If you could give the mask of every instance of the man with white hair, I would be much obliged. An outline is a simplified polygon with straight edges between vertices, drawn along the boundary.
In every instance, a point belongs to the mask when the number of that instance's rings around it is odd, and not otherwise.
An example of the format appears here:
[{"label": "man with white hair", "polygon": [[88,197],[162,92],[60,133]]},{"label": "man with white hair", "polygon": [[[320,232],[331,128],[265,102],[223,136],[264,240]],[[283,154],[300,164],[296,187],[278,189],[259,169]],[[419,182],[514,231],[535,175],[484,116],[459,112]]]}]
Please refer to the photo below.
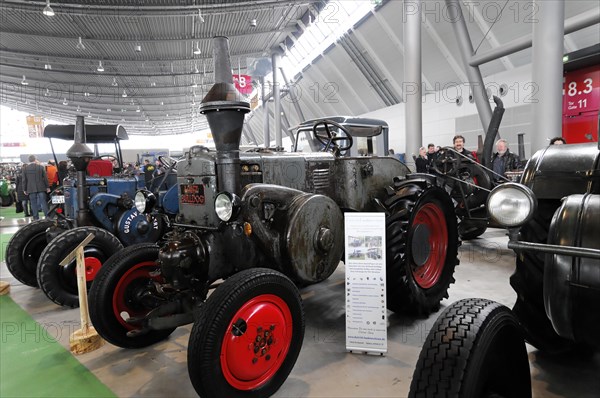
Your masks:
[{"label": "man with white hair", "polygon": [[516,170],[521,167],[520,161],[517,155],[512,153],[508,148],[508,142],[504,139],[499,139],[496,143],[497,152],[492,155],[492,168],[494,172],[493,178],[495,183],[503,182],[502,177],[506,177],[506,172]]}]

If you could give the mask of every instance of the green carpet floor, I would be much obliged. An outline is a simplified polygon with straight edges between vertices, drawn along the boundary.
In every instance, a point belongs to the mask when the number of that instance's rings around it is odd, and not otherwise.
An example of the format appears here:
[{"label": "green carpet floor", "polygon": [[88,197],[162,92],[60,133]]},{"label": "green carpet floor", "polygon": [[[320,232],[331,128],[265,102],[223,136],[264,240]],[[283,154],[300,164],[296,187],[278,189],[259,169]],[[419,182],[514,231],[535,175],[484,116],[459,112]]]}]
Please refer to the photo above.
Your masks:
[{"label": "green carpet floor", "polygon": [[16,209],[14,205],[14,203],[12,206],[6,207],[0,207],[0,217],[3,217],[7,219],[11,219],[24,218],[24,212],[18,213],[16,213]]},{"label": "green carpet floor", "polygon": [[75,359],[72,354],[54,340],[49,332],[36,322],[8,296],[0,296],[0,324],[1,328],[0,361],[0,397],[115,397],[114,393],[102,383],[86,368]]}]

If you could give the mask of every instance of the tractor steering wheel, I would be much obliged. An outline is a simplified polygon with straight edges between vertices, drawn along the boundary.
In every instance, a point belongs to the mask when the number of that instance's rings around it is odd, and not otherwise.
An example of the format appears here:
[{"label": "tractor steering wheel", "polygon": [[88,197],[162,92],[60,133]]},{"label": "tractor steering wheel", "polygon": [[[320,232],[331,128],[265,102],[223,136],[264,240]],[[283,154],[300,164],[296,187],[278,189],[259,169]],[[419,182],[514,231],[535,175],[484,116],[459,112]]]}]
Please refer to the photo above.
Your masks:
[{"label": "tractor steering wheel", "polygon": [[165,167],[166,169],[170,169],[172,166],[175,170],[174,164],[175,166],[177,162],[177,160],[169,156],[158,155],[158,159],[161,165]]},{"label": "tractor steering wheel", "polygon": [[[316,139],[324,146],[322,151],[326,152],[331,150],[334,154],[338,154],[351,148],[353,144],[353,139],[348,129],[340,124],[330,120],[321,120],[314,123],[312,131]],[[330,125],[336,127],[345,133],[345,136],[338,136],[330,130]],[[321,131],[317,131],[320,125],[323,125],[325,130],[325,134]],[[341,145],[340,142],[345,142],[345,145]]]},{"label": "tractor steering wheel", "polygon": [[461,156],[455,153],[453,147],[444,147],[439,150],[435,159],[433,163],[433,169],[440,174],[445,175],[455,175],[461,168],[462,161]]}]

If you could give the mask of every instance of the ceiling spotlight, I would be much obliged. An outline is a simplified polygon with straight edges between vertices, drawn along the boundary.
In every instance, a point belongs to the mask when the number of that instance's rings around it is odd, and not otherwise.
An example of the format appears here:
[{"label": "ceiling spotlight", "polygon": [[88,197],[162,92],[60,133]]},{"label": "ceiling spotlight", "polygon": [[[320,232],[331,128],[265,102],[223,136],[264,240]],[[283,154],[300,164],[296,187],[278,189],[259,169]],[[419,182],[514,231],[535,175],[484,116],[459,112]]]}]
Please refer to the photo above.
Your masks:
[{"label": "ceiling spotlight", "polygon": [[164,102],[162,101],[161,100],[160,105],[164,105]]},{"label": "ceiling spotlight", "polygon": [[22,78],[21,84],[26,86],[27,85],[29,84],[26,79],[26,77],[27,76],[23,75],[23,80]]},{"label": "ceiling spotlight", "polygon": [[202,15],[201,10],[202,9],[198,9],[198,15],[199,19],[203,24],[205,21]]},{"label": "ceiling spotlight", "polygon": [[127,96],[127,94],[124,88],[122,95],[123,98],[126,98]]},{"label": "ceiling spotlight", "polygon": [[78,105],[76,112],[77,110],[77,112],[81,112],[80,106]]},{"label": "ceiling spotlight", "polygon": [[140,112],[140,108],[141,107],[137,106],[136,111],[138,114]]},{"label": "ceiling spotlight", "polygon": [[44,67],[46,71],[47,70],[51,70],[52,68],[51,64],[47,63],[46,63]]},{"label": "ceiling spotlight", "polygon": [[43,10],[43,14],[50,17],[55,15],[54,11],[53,10],[50,5],[50,0],[46,0],[46,5]]},{"label": "ceiling spotlight", "polygon": [[85,50],[85,47],[82,41],[82,37],[80,36],[79,36],[77,45],[76,46],[77,49],[81,50]]},{"label": "ceiling spotlight", "polygon": [[100,72],[104,72],[104,68],[100,60],[99,62],[99,66],[98,64],[97,71]]},{"label": "ceiling spotlight", "polygon": [[194,73],[197,74],[199,73],[199,68],[198,70],[197,64],[193,65],[195,66]]},{"label": "ceiling spotlight", "polygon": [[47,88],[44,94],[44,96],[49,96],[50,94],[49,89]]},{"label": "ceiling spotlight", "polygon": [[140,44],[136,44],[134,48],[135,52],[142,52],[142,49]]},{"label": "ceiling spotlight", "polygon": [[88,112],[88,115],[86,116],[91,117],[91,112]]},{"label": "ceiling spotlight", "polygon": [[196,46],[193,52],[193,54],[199,55],[200,53],[201,55],[201,51],[199,47],[199,42],[200,41],[196,42]]},{"label": "ceiling spotlight", "polygon": [[66,96],[63,101],[63,105],[66,105],[64,106],[68,105],[68,103],[66,99]]},{"label": "ceiling spotlight", "polygon": [[107,112],[111,112],[111,108],[107,108]]},{"label": "ceiling spotlight", "polygon": [[252,27],[256,27],[257,25],[257,20],[255,19],[250,19],[249,22],[249,26]]},{"label": "ceiling spotlight", "polygon": [[157,84],[153,81],[152,83],[151,81],[151,87],[155,87],[156,85]]},{"label": "ceiling spotlight", "polygon": [[116,77],[113,77],[113,81],[112,81],[111,85],[115,87],[119,85],[118,84],[116,80]]},{"label": "ceiling spotlight", "polygon": [[91,96],[90,95],[89,92],[84,92],[84,96],[87,97]]}]

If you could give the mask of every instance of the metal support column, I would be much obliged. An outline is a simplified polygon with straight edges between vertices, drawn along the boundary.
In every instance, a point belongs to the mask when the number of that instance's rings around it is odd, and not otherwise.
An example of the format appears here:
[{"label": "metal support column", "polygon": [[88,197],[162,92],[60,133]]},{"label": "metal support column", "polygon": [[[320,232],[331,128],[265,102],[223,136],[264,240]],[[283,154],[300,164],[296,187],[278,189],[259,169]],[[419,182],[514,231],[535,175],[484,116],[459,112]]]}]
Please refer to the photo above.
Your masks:
[{"label": "metal support column", "polygon": [[301,123],[306,120],[300,106],[298,96],[297,98],[295,90],[291,87],[290,83],[285,74],[283,68],[280,68],[280,70],[283,80],[286,85],[288,89],[289,94],[299,119],[299,123]]},{"label": "metal support column", "polygon": [[261,88],[262,104],[264,121],[263,122],[263,133],[264,147],[269,149],[270,145],[270,141],[269,120],[268,103],[267,92],[265,84],[265,78],[261,76]]},{"label": "metal support column", "polygon": [[484,133],[486,132],[490,123],[492,115],[492,111],[480,70],[477,66],[472,66],[469,64],[474,51],[463,14],[459,0],[446,0],[449,19],[453,26],[459,47],[463,64],[468,77]]},{"label": "metal support column", "polygon": [[531,139],[531,149],[532,153],[548,145],[548,139],[553,137],[562,135],[562,115],[563,63],[562,59],[564,50],[564,0],[545,1],[535,0],[538,12],[536,18],[540,21],[533,25],[532,79],[537,93],[533,98],[533,135]]},{"label": "metal support column", "polygon": [[421,0],[413,1],[405,1],[403,10],[404,24],[404,42],[405,46],[404,61],[404,78],[405,124],[405,135],[406,139],[405,156],[405,163],[413,170],[415,170],[415,164],[412,155],[418,154],[418,150],[422,143],[422,84],[421,61]]},{"label": "metal support column", "polygon": [[276,147],[280,148],[283,146],[282,141],[281,118],[281,106],[280,87],[278,79],[278,64],[280,57],[278,52],[274,52],[272,55],[273,86],[274,108],[274,126],[276,142]]}]

